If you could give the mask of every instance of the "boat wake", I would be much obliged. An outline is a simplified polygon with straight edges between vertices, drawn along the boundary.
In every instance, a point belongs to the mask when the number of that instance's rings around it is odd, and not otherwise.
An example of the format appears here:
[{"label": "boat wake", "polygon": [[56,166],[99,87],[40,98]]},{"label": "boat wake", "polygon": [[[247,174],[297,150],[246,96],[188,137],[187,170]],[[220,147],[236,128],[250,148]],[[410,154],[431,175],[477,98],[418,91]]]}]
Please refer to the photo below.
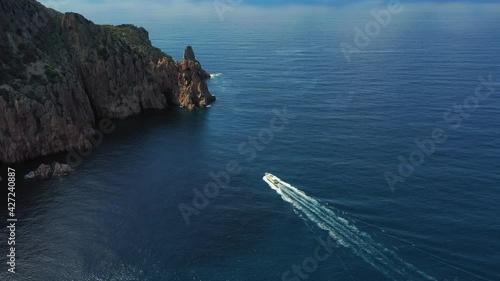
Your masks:
[{"label": "boat wake", "polygon": [[414,266],[404,261],[394,252],[373,240],[368,234],[361,231],[345,219],[336,214],[338,213],[325,204],[313,198],[308,196],[302,191],[298,189],[270,174],[267,174],[263,179],[268,183],[270,187],[280,194],[283,200],[292,204],[295,209],[306,219],[322,229],[328,231],[330,235],[342,246],[351,250],[362,259],[387,277],[393,280],[436,280],[436,279],[419,270]]}]

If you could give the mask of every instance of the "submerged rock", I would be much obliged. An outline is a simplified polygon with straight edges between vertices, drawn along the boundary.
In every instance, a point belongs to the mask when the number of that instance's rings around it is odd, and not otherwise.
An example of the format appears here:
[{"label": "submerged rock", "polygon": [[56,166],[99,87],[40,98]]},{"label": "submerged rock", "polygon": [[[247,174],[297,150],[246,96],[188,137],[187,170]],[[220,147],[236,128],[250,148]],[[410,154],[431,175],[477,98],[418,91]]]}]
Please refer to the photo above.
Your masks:
[{"label": "submerged rock", "polygon": [[71,167],[67,164],[61,164],[57,162],[56,161],[53,165],[53,177],[62,177],[71,174],[72,170],[73,171]]},{"label": "submerged rock", "polygon": [[36,178],[41,179],[48,179],[51,177],[52,173],[52,169],[50,165],[41,164],[35,172],[36,176]]},{"label": "submerged rock", "polygon": [[69,175],[74,170],[67,164],[62,164],[58,162],[55,162],[51,165],[41,164],[37,169],[36,171],[33,171],[24,176],[24,179],[28,180],[35,179],[45,180],[54,177],[63,177]]}]

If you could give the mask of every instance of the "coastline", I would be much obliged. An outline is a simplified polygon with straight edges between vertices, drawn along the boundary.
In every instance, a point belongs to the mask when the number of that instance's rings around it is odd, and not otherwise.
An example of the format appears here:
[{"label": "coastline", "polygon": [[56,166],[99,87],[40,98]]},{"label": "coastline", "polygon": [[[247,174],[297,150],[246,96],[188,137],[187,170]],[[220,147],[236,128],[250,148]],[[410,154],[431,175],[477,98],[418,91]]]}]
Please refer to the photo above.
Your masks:
[{"label": "coastline", "polygon": [[[0,58],[2,63],[0,93],[0,163],[5,164],[19,163],[40,157],[80,149],[89,149],[92,145],[91,141],[97,134],[99,119],[121,119],[140,114],[149,109],[168,110],[172,107],[182,107],[194,110],[209,106],[215,99],[208,89],[206,82],[210,77],[196,58],[192,47],[187,47],[182,61],[176,62],[172,57],[151,45],[148,32],[143,28],[130,25],[111,26],[107,25],[96,25],[79,14],[73,13],[62,14],[31,0],[14,1],[8,0],[0,11],[3,19],[10,22],[0,37],[0,45],[8,54]],[[30,25],[23,24],[19,18],[29,18]]]}]

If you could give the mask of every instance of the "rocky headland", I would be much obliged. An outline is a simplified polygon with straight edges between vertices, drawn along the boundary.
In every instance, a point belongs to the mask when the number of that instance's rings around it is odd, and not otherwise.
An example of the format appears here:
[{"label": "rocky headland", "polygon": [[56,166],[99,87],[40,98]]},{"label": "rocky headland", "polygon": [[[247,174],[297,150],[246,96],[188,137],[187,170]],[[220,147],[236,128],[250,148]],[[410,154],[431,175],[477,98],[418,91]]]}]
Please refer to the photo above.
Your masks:
[{"label": "rocky headland", "polygon": [[[78,149],[85,149],[91,146],[89,140],[95,133],[96,122],[104,118],[124,118],[138,114],[148,109],[168,110],[172,105],[194,109],[203,108],[215,101],[215,97],[209,92],[206,81],[210,76],[196,59],[193,49],[188,46],[185,51],[183,60],[179,62],[152,45],[146,29],[130,25],[111,26],[107,25],[97,25],[76,13],[61,13],[45,7],[34,0],[1,0],[0,5],[0,134],[0,164],[16,163],[41,156]],[[50,173],[45,166],[39,173]]]}]

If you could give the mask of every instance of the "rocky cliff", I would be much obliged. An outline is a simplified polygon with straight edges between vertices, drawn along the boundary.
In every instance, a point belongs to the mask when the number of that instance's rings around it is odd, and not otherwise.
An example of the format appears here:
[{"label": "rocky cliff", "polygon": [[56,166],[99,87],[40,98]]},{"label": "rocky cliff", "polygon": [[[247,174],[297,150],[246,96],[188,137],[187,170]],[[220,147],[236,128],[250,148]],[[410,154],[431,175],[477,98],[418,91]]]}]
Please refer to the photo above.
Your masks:
[{"label": "rocky cliff", "polygon": [[147,109],[165,109],[171,105],[195,109],[204,107],[216,100],[207,89],[206,81],[210,76],[202,68],[191,47],[186,48],[183,61],[177,62],[160,50],[152,46],[147,30],[130,25],[112,26],[96,25],[79,14],[71,13],[62,14],[54,10],[46,8],[34,0],[1,0],[0,8],[0,162],[13,163],[36,157],[90,146],[89,139],[94,133],[95,121],[104,118],[123,118],[140,113]]}]

